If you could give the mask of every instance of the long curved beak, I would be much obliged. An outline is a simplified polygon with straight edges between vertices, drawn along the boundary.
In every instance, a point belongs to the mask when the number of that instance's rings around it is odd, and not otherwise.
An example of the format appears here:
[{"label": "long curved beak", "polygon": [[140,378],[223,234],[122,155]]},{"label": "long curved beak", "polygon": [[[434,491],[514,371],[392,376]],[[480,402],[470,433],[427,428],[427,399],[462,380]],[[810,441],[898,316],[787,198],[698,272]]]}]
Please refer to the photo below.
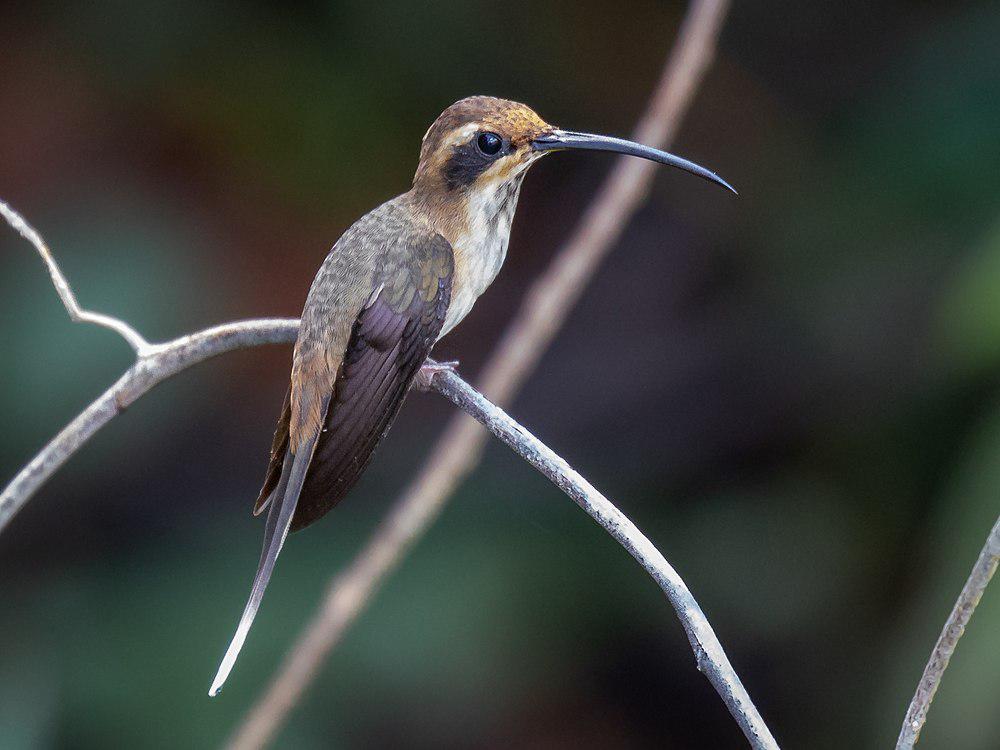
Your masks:
[{"label": "long curved beak", "polygon": [[721,186],[738,195],[737,191],[727,182],[715,173],[697,164],[669,153],[620,138],[556,129],[537,137],[532,142],[532,149],[536,151],[571,150],[575,149],[595,151],[605,151],[635,156],[666,165],[676,167]]}]

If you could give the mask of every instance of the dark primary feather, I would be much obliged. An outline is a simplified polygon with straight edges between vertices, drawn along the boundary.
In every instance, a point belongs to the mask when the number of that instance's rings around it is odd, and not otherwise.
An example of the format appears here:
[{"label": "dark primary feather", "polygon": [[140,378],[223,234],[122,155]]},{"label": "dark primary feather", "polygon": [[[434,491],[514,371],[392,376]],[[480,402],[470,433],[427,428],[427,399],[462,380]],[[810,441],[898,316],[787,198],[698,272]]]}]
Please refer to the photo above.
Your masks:
[{"label": "dark primary feather", "polygon": [[278,420],[272,442],[269,464],[263,485],[255,504],[253,514],[258,515],[265,510],[272,493],[278,485],[281,475],[285,454],[288,448],[289,440],[289,430],[291,410],[291,390],[289,386],[284,399],[281,414]]},{"label": "dark primary feather", "polygon": [[375,449],[388,430],[400,407],[414,377],[428,354],[442,327],[450,295],[450,277],[432,279],[437,287],[431,300],[424,300],[425,290],[413,288],[410,303],[397,311],[388,299],[393,294],[385,290],[358,318],[335,385],[334,394],[291,527],[293,531],[303,528],[322,516],[344,497],[366,467]]}]

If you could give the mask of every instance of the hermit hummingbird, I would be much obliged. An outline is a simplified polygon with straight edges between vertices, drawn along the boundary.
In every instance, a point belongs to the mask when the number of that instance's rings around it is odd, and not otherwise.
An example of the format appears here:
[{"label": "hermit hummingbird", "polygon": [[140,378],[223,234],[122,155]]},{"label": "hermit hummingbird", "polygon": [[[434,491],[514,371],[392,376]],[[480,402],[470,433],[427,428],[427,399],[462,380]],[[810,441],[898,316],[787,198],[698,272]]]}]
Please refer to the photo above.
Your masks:
[{"label": "hermit hummingbird", "polygon": [[304,528],[328,512],[355,485],[390,426],[414,380],[436,342],[461,322],[497,275],[505,259],[511,227],[523,179],[529,167],[548,152],[570,150],[608,151],[635,156],[682,169],[736,192],[726,181],[707,169],[672,154],[618,138],[566,130],[551,126],[525,104],[487,96],[472,96],[449,106],[425,132],[412,188],[361,217],[335,243],[313,281],[305,303],[293,355],[290,382],[273,439],[266,476],[254,508],[255,516],[267,510],[263,547],[248,603],[209,692],[215,696],[226,680],[252,624],[288,532]]}]

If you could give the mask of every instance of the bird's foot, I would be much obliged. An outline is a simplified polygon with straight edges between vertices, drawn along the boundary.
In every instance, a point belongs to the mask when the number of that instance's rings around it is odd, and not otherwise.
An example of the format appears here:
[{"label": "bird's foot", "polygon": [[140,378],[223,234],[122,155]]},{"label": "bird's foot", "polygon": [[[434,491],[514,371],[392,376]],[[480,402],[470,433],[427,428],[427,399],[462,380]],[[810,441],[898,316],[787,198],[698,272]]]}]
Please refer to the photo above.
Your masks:
[{"label": "bird's foot", "polygon": [[458,361],[439,362],[429,359],[427,359],[419,371],[415,379],[415,387],[425,391],[430,389],[433,380],[436,375],[443,373],[456,373],[456,368],[460,365]]}]

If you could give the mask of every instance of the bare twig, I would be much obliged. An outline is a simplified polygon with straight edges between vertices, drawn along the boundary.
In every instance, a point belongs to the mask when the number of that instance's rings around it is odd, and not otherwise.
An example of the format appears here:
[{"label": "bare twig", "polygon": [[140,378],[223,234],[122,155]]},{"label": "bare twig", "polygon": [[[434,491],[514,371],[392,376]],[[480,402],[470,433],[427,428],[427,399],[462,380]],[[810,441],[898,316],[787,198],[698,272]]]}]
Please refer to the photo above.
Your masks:
[{"label": "bare twig", "polygon": [[[478,465],[487,437],[476,422],[457,414],[433,449],[428,461],[348,568],[333,577],[321,605],[287,655],[272,683],[250,710],[228,745],[233,749],[246,750],[265,746],[316,674],[322,659],[336,644],[386,576],[434,520],[455,488]],[[643,160],[620,158],[581,219],[577,227],[544,274],[531,286],[519,311],[483,369],[479,389],[500,406],[508,405],[532,372],[595,271],[649,191],[656,166]],[[647,108],[634,133],[635,140],[662,148],[673,138],[705,72],[714,57],[715,46],[728,6],[728,0],[694,0],[679,30],[678,38]]]},{"label": "bare twig", "polygon": [[430,387],[481,423],[494,435],[551,481],[572,499],[627,550],[653,578],[665,593],[683,626],[695,655],[698,668],[712,684],[754,748],[774,748],[778,746],[732,667],[705,615],[682,579],[657,549],[619,509],[552,450],[454,373],[437,371],[432,377]]},{"label": "bare twig", "polygon": [[897,750],[911,750],[917,742],[931,704],[956,647],[997,567],[1000,560],[1000,518],[997,519],[935,645],[907,711],[896,745]]},{"label": "bare twig", "polygon": [[10,225],[35,246],[49,269],[52,281],[72,320],[101,326],[115,331],[132,346],[136,353],[136,361],[122,376],[57,435],[16,475],[0,494],[0,533],[4,530],[18,511],[28,502],[38,488],[101,428],[154,386],[183,370],[208,358],[232,350],[267,344],[290,343],[294,341],[298,327],[297,319],[255,319],[224,324],[158,344],[149,343],[126,322],[106,315],[81,310],[69,284],[61,272],[51,252],[39,233],[18,212],[0,200],[0,212]]},{"label": "bare twig", "polygon": [[10,225],[35,247],[48,269],[54,286],[67,311],[70,318],[73,322],[89,323],[107,328],[116,332],[132,347],[138,357],[142,357],[154,348],[131,326],[122,320],[102,314],[88,311],[81,308],[69,284],[60,269],[47,245],[39,233],[5,202],[0,201],[0,212]]}]

